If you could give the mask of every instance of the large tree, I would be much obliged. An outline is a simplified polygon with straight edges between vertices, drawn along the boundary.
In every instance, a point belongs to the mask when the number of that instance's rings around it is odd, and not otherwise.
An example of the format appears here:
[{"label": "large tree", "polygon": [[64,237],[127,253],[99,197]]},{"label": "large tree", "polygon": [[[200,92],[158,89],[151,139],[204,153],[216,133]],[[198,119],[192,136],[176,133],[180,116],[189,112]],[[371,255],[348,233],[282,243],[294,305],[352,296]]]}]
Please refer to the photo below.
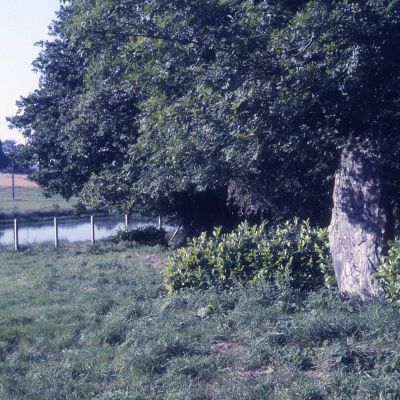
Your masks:
[{"label": "large tree", "polygon": [[[54,40],[45,44],[36,65],[42,76],[38,91],[20,101],[20,113],[10,121],[25,132],[31,156],[42,164],[37,180],[50,190],[68,195],[79,194],[90,204],[107,204],[123,209],[136,209],[177,214],[189,221],[202,222],[211,206],[213,222],[222,216],[232,220],[232,213],[276,220],[296,215],[328,224],[334,196],[330,236],[333,259],[339,286],[343,292],[380,295],[380,290],[370,279],[379,262],[386,239],[394,232],[399,206],[399,130],[400,6],[398,1],[380,0],[293,1],[273,0],[112,0],[72,0],[64,3],[53,29]],[[332,178],[336,170],[335,191]]]}]

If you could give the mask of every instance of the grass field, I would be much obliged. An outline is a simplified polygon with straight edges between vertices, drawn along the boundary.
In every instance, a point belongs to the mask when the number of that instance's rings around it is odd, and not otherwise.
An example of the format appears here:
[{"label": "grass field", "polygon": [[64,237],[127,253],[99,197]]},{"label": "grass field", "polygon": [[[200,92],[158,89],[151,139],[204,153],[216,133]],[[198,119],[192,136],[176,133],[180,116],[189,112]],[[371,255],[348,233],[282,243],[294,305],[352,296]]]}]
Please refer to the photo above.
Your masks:
[{"label": "grass field", "polygon": [[37,188],[16,188],[15,202],[12,199],[11,189],[0,188],[0,214],[4,214],[8,216],[11,216],[15,214],[20,215],[38,213],[38,214],[64,210],[71,210],[72,208],[73,201],[68,202],[59,196],[48,198],[44,197],[41,189]]},{"label": "grass field", "polygon": [[[29,179],[27,175],[25,174],[15,174],[14,179],[15,187],[18,188],[37,188],[39,187],[36,183]],[[12,175],[13,174],[9,173],[0,172],[0,187],[3,188],[10,188],[11,190],[12,184]]]},{"label": "grass field", "polygon": [[58,251],[42,246],[17,254],[2,250],[0,273],[0,398],[7,400],[62,400],[81,399],[121,400],[240,399],[297,399],[320,400],[324,399],[385,400],[400,399],[400,309],[379,302],[362,304],[352,300],[344,300],[333,292],[325,291],[308,295],[285,289],[274,289],[267,284],[228,291],[211,290],[167,296],[163,287],[161,272],[168,252],[160,248],[138,247],[101,243],[95,249],[86,244],[71,245]]},{"label": "grass field", "polygon": [[71,212],[74,200],[67,201],[60,196],[54,196],[50,198],[45,197],[42,190],[35,184],[27,179],[26,175],[16,175],[15,201],[12,200],[11,178],[10,174],[0,173],[0,218],[10,218],[14,216],[20,216],[25,217],[52,214],[56,211],[61,212]]}]

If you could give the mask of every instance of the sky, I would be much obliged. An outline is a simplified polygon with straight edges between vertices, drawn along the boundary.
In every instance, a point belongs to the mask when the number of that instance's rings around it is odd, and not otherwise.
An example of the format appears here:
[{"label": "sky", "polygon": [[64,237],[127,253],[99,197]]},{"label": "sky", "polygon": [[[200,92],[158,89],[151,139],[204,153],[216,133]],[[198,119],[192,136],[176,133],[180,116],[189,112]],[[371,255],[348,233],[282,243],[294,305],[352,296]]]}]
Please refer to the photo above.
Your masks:
[{"label": "sky", "polygon": [[14,115],[17,109],[15,103],[21,96],[25,96],[34,90],[38,83],[38,75],[33,72],[31,64],[38,54],[39,50],[34,44],[38,41],[47,39],[48,26],[54,18],[59,6],[59,0],[0,0],[0,140],[12,139],[23,143],[23,137],[18,131],[9,129],[5,117]]}]

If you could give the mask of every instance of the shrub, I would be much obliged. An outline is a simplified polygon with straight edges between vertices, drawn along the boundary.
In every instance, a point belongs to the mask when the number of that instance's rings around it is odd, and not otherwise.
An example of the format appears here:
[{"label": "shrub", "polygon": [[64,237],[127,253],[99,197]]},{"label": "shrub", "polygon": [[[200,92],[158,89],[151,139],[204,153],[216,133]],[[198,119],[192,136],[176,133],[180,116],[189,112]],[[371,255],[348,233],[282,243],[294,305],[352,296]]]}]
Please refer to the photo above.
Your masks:
[{"label": "shrub", "polygon": [[381,265],[378,271],[374,276],[374,279],[376,279],[385,291],[386,298],[390,301],[394,303],[400,304],[400,239],[396,239],[395,241],[389,242],[388,247],[388,255],[383,257]]},{"label": "shrub", "polygon": [[221,234],[221,228],[216,228],[210,238],[204,232],[198,237],[193,239],[190,245],[186,248],[178,249],[168,260],[165,272],[165,283],[170,292],[178,291],[185,288],[205,288],[212,286],[230,287],[239,281],[245,282],[249,281],[256,282],[265,279],[279,285],[289,285],[295,288],[314,289],[324,285],[329,286],[333,285],[334,281],[328,245],[326,229],[320,229],[312,228],[308,221],[300,221],[296,219],[291,222],[287,222],[267,232],[265,223],[258,226],[251,226],[247,223],[240,224],[237,229],[227,234]]},{"label": "shrub", "polygon": [[256,278],[265,277],[269,281],[275,282],[278,284],[289,284],[291,287],[305,289],[316,289],[323,286],[332,287],[335,285],[335,281],[329,246],[327,229],[311,227],[309,221],[301,221],[296,218],[292,221],[288,221],[272,230],[269,235],[263,247],[263,267],[257,274]]},{"label": "shrub", "polygon": [[74,214],[78,216],[82,215],[83,214],[87,211],[86,207],[82,202],[78,201],[78,202],[72,205],[72,206],[74,210]]},{"label": "shrub", "polygon": [[112,236],[111,239],[114,243],[123,242],[134,242],[139,244],[143,244],[151,246],[160,245],[166,245],[165,237],[166,233],[164,229],[159,229],[154,226],[150,225],[151,226],[137,227],[129,227],[118,230],[115,235]]}]

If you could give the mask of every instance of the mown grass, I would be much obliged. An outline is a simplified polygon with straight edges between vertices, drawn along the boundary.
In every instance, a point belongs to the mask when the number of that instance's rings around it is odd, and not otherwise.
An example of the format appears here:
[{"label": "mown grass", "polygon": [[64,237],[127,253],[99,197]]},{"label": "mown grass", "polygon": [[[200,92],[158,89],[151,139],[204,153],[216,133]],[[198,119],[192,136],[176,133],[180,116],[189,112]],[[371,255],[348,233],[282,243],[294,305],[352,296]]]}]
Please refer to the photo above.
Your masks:
[{"label": "mown grass", "polygon": [[74,200],[67,201],[58,195],[46,199],[41,188],[16,188],[15,195],[15,200],[12,199],[12,193],[11,188],[1,188],[0,189],[0,218],[2,219],[15,217],[16,216],[21,217],[34,215],[35,216],[42,216],[59,213],[72,213],[73,209]]},{"label": "mown grass", "polygon": [[362,303],[346,299],[330,291],[306,294],[287,289],[276,290],[267,284],[236,288],[229,291],[208,290],[168,296],[164,290],[160,271],[168,253],[161,248],[134,247],[101,242],[95,249],[85,244],[68,246],[58,251],[42,246],[17,254],[1,251],[0,289],[0,398],[10,400],[100,399],[104,400],[151,399],[357,399],[400,399],[400,308],[377,302]]}]

